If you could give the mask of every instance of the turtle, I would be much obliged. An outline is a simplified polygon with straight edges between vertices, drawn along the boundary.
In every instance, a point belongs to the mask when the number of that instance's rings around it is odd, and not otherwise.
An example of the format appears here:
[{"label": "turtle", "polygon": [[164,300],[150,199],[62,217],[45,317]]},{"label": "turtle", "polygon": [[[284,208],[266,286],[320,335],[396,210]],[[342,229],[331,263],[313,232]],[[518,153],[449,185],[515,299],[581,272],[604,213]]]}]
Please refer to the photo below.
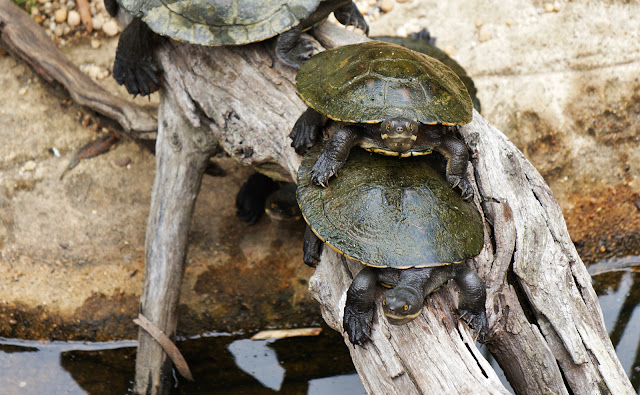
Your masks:
[{"label": "turtle", "polygon": [[309,107],[296,122],[290,134],[295,152],[302,154],[316,143],[329,119],[337,125],[333,134],[328,140],[311,171],[312,182],[325,187],[330,177],[336,174],[344,165],[352,147],[357,146],[385,155],[407,157],[428,154],[435,150],[447,158],[446,179],[454,187],[459,187],[463,199],[470,199],[474,192],[465,176],[469,155],[466,145],[455,134],[457,126],[471,122],[473,111],[472,101],[463,83],[455,73],[441,62],[429,56],[395,44],[375,40],[335,48],[316,54],[303,64],[296,75],[296,85],[299,95]]},{"label": "turtle", "polygon": [[476,111],[481,112],[481,104],[477,96],[477,89],[472,79],[461,65],[435,45],[435,39],[430,34],[427,29],[423,29],[417,32],[411,33],[409,37],[387,36],[375,36],[370,38],[391,43],[405,47],[414,51],[421,52],[438,60],[450,68],[458,76],[465,86],[471,98],[474,107]]},{"label": "turtle", "polygon": [[382,309],[388,321],[396,325],[407,323],[420,314],[425,297],[452,278],[462,293],[458,309],[461,316],[476,330],[481,341],[486,338],[488,325],[485,310],[486,292],[483,282],[468,264],[468,260],[478,256],[484,244],[483,222],[474,204],[464,200],[450,187],[443,174],[441,159],[436,157],[416,157],[399,160],[354,148],[349,159],[329,189],[315,185],[312,180],[313,165],[321,152],[320,147],[314,147],[304,155],[298,174],[297,200],[307,225],[304,238],[304,263],[313,267],[317,265],[324,243],[348,259],[357,261],[365,265],[354,278],[348,290],[344,311],[343,326],[352,344],[363,345],[369,337],[376,303],[376,284],[380,283],[393,288],[385,292],[382,301]]},{"label": "turtle", "polygon": [[321,22],[332,12],[338,21],[345,25],[352,25],[368,34],[368,26],[363,16],[351,0],[272,0],[268,1],[252,0],[183,0],[166,2],[159,0],[105,0],[105,7],[110,14],[115,17],[120,6],[134,17],[122,32],[117,48],[112,74],[119,85],[124,84],[130,94],[148,95],[158,89],[161,81],[161,70],[153,58],[153,51],[162,36],[189,43],[210,46],[241,45],[265,40],[279,35],[275,47],[276,54],[281,61],[290,66],[296,68],[313,54],[314,44],[311,39],[300,37],[302,32]]},{"label": "turtle", "polygon": [[272,219],[282,223],[288,223],[297,221],[301,219],[301,214],[296,199],[296,184],[292,182],[279,182],[259,172],[254,172],[241,187],[236,197],[236,216],[243,221],[253,226],[261,217],[264,212]]}]

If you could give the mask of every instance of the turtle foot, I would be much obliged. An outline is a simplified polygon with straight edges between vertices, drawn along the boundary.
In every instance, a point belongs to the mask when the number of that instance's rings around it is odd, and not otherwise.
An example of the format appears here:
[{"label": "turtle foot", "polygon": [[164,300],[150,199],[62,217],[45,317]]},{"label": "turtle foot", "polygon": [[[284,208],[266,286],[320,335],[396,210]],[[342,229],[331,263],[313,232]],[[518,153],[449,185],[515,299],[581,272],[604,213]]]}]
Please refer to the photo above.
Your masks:
[{"label": "turtle foot", "polygon": [[373,310],[365,311],[366,312],[359,311],[351,306],[345,306],[343,321],[343,328],[348,335],[349,339],[352,344],[361,346],[369,340],[370,340],[370,336],[373,318]]},{"label": "turtle foot", "polygon": [[326,188],[328,185],[328,181],[332,176],[337,174],[338,169],[340,168],[340,164],[336,162],[321,155],[317,160],[312,169],[310,173],[312,183]]},{"label": "turtle foot", "polygon": [[315,40],[307,36],[300,36],[293,47],[286,52],[277,52],[278,56],[281,61],[291,67],[297,69],[307,60],[313,56],[319,50]]},{"label": "turtle foot", "polygon": [[322,120],[323,116],[312,109],[308,109],[297,120],[289,136],[292,140],[291,145],[299,155],[303,155],[306,151],[317,143],[320,137],[323,123]]},{"label": "turtle foot", "polygon": [[159,89],[161,83],[162,77],[160,69],[153,59],[144,59],[139,63],[132,62],[121,58],[116,57],[113,69],[113,77],[119,85],[124,85],[129,93],[135,96],[139,95],[143,96],[147,96]]},{"label": "turtle foot", "polygon": [[354,2],[349,2],[349,3],[339,8],[334,11],[334,15],[339,22],[345,26],[353,26],[356,28],[361,29],[368,37],[369,31],[369,27],[364,17],[357,7]]},{"label": "turtle foot", "polygon": [[459,308],[460,318],[464,320],[471,327],[477,332],[478,339],[481,343],[485,343],[488,333],[488,323],[485,311],[475,312],[470,311],[463,308]]},{"label": "turtle foot", "polygon": [[124,30],[118,42],[113,70],[113,76],[117,83],[125,86],[129,94],[146,96],[156,91],[160,88],[162,77],[162,70],[156,62],[153,57],[154,48],[157,44],[159,37],[148,28],[144,22],[138,18],[134,18]]},{"label": "turtle foot", "polygon": [[474,193],[473,189],[469,181],[465,178],[461,176],[451,174],[446,176],[447,180],[452,187],[453,188],[457,187],[460,189],[460,193],[463,200],[468,200],[472,198]]},{"label": "turtle foot", "polygon": [[236,216],[241,220],[251,225],[255,224],[261,217],[265,209],[265,202],[268,195],[275,191],[278,187],[277,182],[266,176],[259,173],[253,173],[242,186],[236,196]]}]

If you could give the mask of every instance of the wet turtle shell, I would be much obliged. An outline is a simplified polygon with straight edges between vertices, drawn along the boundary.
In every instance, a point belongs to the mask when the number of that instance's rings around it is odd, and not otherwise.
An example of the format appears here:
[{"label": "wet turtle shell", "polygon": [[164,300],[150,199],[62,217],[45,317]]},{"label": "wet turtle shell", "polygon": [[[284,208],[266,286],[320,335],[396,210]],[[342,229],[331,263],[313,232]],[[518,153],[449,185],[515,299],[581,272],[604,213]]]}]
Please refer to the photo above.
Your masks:
[{"label": "wet turtle shell", "polygon": [[181,41],[203,45],[238,45],[265,40],[290,29],[312,13],[320,5],[320,0],[276,0],[272,1],[246,0],[229,1],[223,0],[118,0],[121,6],[135,17],[140,17],[156,33]]},{"label": "wet turtle shell", "polygon": [[405,47],[414,51],[420,52],[432,57],[443,63],[456,73],[465,86],[471,98],[473,105],[477,112],[481,112],[481,105],[477,95],[477,90],[471,77],[467,75],[466,70],[452,58],[436,46],[423,39],[408,37],[382,36],[378,36],[371,39],[392,43]]},{"label": "wet turtle shell", "polygon": [[451,263],[458,263],[478,255],[484,244],[483,226],[480,215],[472,202],[466,202],[453,190],[445,179],[442,165],[437,158],[426,156],[401,159],[370,153],[355,147],[339,175],[327,189],[311,183],[310,171],[321,150],[316,146],[304,156],[298,172],[297,199],[304,217],[314,232],[321,240],[340,253],[369,266],[401,268],[438,266]]},{"label": "wet turtle shell", "polygon": [[378,123],[392,117],[403,117],[426,124],[462,125],[471,122],[473,105],[470,96],[461,80],[451,69],[432,57],[394,44],[380,41],[371,41],[327,50],[313,56],[299,70],[296,79],[296,84],[299,94],[310,107],[334,120],[357,123]]}]

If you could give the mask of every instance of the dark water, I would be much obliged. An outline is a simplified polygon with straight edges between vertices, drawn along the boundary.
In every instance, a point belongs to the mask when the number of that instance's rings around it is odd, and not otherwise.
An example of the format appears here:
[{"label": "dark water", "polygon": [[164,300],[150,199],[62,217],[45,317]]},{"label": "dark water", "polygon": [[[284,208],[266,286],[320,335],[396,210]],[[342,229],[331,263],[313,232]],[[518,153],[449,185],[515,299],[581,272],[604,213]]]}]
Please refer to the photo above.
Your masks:
[{"label": "dark water", "polygon": [[[192,383],[180,380],[172,393],[179,394],[205,393],[228,394],[275,394],[356,395],[365,393],[352,364],[348,351],[340,335],[325,327],[321,336],[252,341],[241,335],[215,334],[180,341],[178,345],[189,364],[196,381]],[[125,394],[132,386],[135,358],[135,341],[106,342],[102,343],[25,341],[0,338],[0,394]],[[640,311],[637,307],[640,302],[640,257],[628,257],[598,263],[588,268],[604,314],[605,323],[622,364],[637,391],[640,387]],[[494,362],[498,375],[502,373]]]}]

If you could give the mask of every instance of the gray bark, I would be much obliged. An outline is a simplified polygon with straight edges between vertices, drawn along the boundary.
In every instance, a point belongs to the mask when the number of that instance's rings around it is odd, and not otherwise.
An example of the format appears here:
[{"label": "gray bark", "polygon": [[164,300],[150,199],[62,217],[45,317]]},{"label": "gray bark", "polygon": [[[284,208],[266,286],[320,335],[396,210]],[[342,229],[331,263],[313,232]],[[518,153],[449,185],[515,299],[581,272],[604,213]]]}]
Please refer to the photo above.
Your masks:
[{"label": "gray bark", "polygon": [[[485,249],[472,263],[487,286],[487,312],[491,329],[487,345],[517,393],[634,393],[605,331],[601,311],[588,274],[569,237],[560,209],[540,175],[509,140],[476,112],[472,123],[461,128],[461,135],[474,154],[467,172],[476,190],[476,202],[486,218]],[[158,291],[146,287],[168,287],[171,282],[157,282],[156,270],[174,274],[170,300],[176,301],[184,256],[187,230],[207,148],[214,139],[234,158],[283,179],[294,179],[300,160],[291,147],[288,132],[305,107],[295,93],[294,71],[275,60],[270,42],[227,48],[208,48],[168,42],[157,53],[165,72],[165,83],[159,119],[157,169],[147,239],[147,274],[144,298],[158,297]],[[349,347],[355,365],[369,394],[403,393],[506,393],[493,370],[475,347],[472,334],[456,315],[456,291],[452,283],[428,298],[422,315],[405,326],[390,326],[378,310],[371,341],[364,347]],[[323,316],[330,326],[341,332],[345,294],[351,278],[337,256],[327,248],[310,283],[310,291],[322,306]],[[175,309],[162,313],[169,299],[163,299],[143,313],[169,335],[175,333]],[[326,45],[346,44],[362,37],[327,24],[313,33]],[[138,366],[136,389],[142,392],[149,388],[148,373],[168,366],[160,350],[148,354],[144,371]],[[183,149],[176,152],[175,134]]]}]

